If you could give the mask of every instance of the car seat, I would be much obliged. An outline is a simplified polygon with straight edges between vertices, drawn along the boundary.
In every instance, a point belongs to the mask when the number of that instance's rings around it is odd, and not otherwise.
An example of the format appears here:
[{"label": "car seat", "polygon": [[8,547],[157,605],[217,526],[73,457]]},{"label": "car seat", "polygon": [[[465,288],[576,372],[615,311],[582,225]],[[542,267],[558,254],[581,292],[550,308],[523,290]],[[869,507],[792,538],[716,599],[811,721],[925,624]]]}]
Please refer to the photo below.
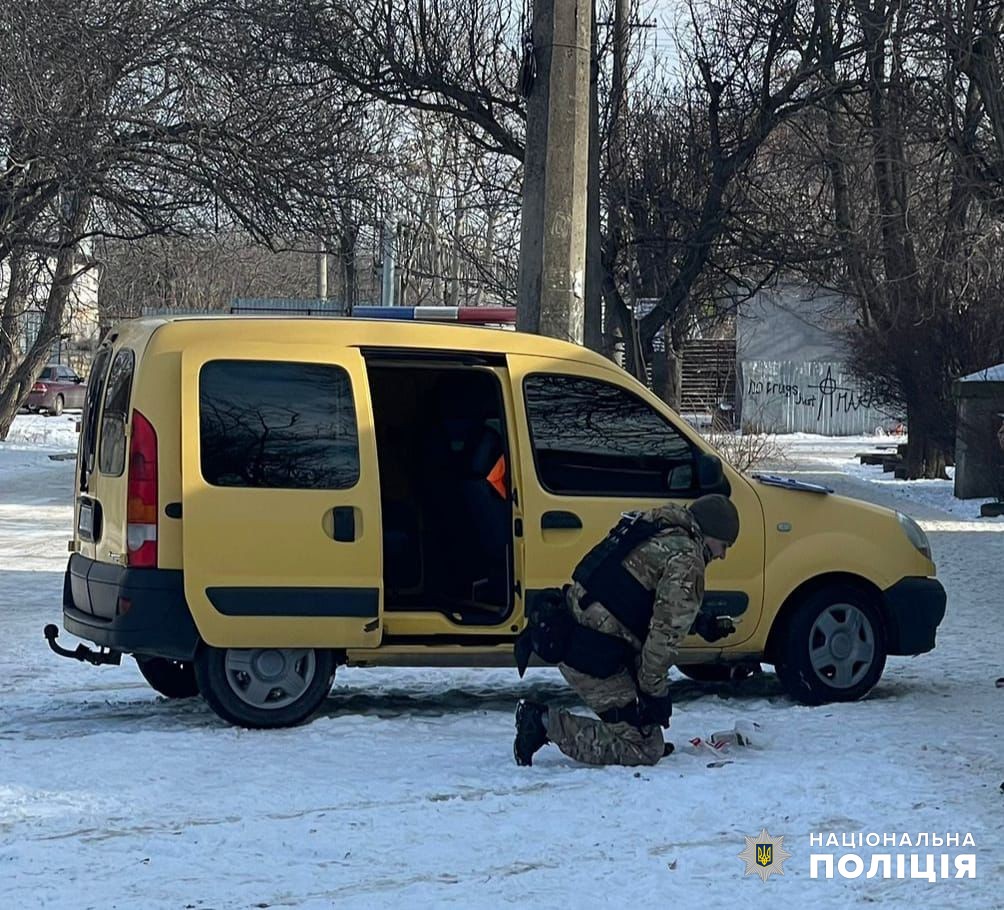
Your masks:
[{"label": "car seat", "polygon": [[511,546],[511,508],[508,495],[508,478],[500,472],[499,459],[505,467],[505,445],[501,433],[486,422],[476,433],[467,449],[468,465],[463,484],[463,494],[468,516],[476,535],[474,550],[477,571],[472,586],[472,600],[481,603],[509,607],[509,553]]}]

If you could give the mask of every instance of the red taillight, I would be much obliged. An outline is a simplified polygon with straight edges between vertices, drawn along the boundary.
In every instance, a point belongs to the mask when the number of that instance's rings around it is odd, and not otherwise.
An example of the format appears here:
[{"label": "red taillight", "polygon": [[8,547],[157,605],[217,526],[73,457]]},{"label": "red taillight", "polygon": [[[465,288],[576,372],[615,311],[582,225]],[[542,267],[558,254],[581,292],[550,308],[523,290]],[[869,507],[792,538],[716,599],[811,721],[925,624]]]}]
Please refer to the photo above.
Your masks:
[{"label": "red taillight", "polygon": [[32,392],[42,393],[43,394],[47,392],[48,388],[45,384],[40,382],[36,382],[32,388]]},{"label": "red taillight", "polygon": [[128,564],[132,567],[157,567],[157,482],[157,436],[152,424],[137,410],[133,410],[129,449],[128,475],[127,530]]}]

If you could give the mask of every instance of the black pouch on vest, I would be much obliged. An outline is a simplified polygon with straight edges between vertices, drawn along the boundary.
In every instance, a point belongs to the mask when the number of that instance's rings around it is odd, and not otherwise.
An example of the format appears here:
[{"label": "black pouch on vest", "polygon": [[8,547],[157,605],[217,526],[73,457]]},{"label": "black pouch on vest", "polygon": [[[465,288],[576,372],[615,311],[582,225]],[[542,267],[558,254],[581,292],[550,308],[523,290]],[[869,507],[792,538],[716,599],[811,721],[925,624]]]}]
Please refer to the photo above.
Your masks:
[{"label": "black pouch on vest", "polygon": [[626,666],[633,656],[633,650],[628,643],[618,638],[581,626],[576,620],[566,600],[564,589],[551,588],[539,592],[529,613],[527,627],[515,642],[514,653],[520,678],[524,673],[534,652],[545,662],[552,664],[564,663],[578,671],[597,678],[606,678],[618,672]]},{"label": "black pouch on vest", "polygon": [[520,677],[524,675],[531,656],[535,653],[545,662],[555,664],[564,661],[573,632],[577,624],[566,602],[564,590],[551,587],[538,592],[527,616],[527,626],[514,643],[514,654]]},{"label": "black pouch on vest", "polygon": [[578,671],[596,678],[608,678],[629,666],[633,660],[634,650],[629,643],[619,638],[580,625],[576,622],[563,662]]},{"label": "black pouch on vest", "polygon": [[545,662],[554,664],[564,661],[574,632],[578,625],[566,601],[564,591],[558,588],[544,589],[538,594],[529,618],[529,627],[534,651]]}]

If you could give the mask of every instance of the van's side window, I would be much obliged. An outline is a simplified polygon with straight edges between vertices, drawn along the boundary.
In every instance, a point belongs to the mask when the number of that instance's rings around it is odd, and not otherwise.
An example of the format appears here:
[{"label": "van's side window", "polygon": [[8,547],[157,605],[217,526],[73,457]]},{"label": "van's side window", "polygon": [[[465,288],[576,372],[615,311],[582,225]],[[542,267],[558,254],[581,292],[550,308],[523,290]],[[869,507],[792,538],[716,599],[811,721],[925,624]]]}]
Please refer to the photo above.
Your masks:
[{"label": "van's side window", "polygon": [[524,380],[524,393],[537,473],[542,486],[551,493],[576,495],[684,498],[695,494],[695,452],[689,441],[642,399],[613,384],[587,378],[554,374],[533,374]]},{"label": "van's side window", "polygon": [[90,474],[94,471],[97,450],[98,424],[101,402],[105,386],[105,380],[111,354],[110,347],[102,347],[97,354],[92,365],[81,419],[82,427],[80,446],[80,490],[87,492]]},{"label": "van's side window", "polygon": [[124,472],[126,457],[126,445],[125,430],[129,412],[129,404],[135,359],[134,354],[130,349],[123,348],[116,354],[111,366],[106,384],[103,410],[101,420],[101,435],[99,449],[99,470],[103,475],[119,476]]},{"label": "van's side window", "polygon": [[221,486],[300,489],[342,489],[354,486],[359,477],[359,454],[356,415],[349,376],[344,369],[331,365],[260,361],[223,360],[206,363],[200,372],[200,442],[202,475],[209,484]]}]

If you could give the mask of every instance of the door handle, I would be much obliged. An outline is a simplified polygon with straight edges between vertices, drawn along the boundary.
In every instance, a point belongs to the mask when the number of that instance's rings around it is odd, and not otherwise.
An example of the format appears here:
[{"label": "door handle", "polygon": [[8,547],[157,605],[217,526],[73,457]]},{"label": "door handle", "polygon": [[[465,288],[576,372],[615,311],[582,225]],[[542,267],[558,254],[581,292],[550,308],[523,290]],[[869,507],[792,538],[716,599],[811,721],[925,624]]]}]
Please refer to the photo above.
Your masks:
[{"label": "door handle", "polygon": [[541,529],[580,529],[583,527],[581,519],[574,513],[567,511],[546,511],[541,518]]},{"label": "door handle", "polygon": [[333,531],[332,536],[335,541],[342,542],[352,542],[356,539],[355,528],[355,509],[351,506],[339,506],[332,509],[333,523]]}]

